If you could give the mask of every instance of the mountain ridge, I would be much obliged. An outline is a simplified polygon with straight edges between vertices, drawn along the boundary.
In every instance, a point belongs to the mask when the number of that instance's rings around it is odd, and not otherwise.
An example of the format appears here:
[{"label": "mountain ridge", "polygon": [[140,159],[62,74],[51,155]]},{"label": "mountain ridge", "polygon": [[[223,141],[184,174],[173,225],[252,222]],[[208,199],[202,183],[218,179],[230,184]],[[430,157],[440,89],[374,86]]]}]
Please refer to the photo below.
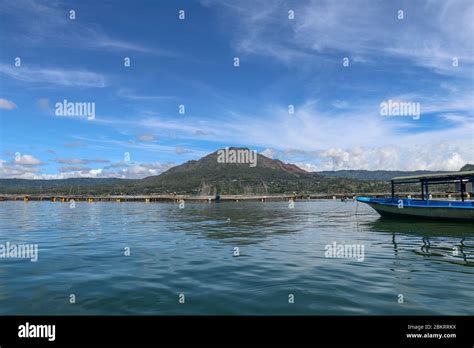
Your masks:
[{"label": "mountain ridge", "polygon": [[399,176],[424,175],[422,174],[434,174],[447,173],[447,171],[429,171],[425,170],[409,171],[399,171],[377,170],[372,171],[368,170],[340,170],[336,171],[323,171],[315,172],[324,176],[349,178],[361,180],[380,180],[385,181],[389,180],[394,177]]}]

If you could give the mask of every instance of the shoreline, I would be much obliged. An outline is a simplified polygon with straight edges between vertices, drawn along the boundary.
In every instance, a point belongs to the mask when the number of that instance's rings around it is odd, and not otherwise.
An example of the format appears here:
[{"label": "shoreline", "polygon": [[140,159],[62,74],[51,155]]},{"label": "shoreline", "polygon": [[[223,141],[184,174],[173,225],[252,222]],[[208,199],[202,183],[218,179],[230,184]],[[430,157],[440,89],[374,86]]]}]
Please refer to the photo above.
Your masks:
[{"label": "shoreline", "polygon": [[[144,203],[172,201],[178,202],[182,200],[186,201],[205,202],[216,202],[215,195],[172,195],[168,194],[154,195],[67,195],[45,194],[0,194],[0,201],[48,201],[55,202],[86,201],[90,203],[95,202],[146,202]],[[331,194],[302,194],[292,195],[288,194],[272,195],[221,195],[219,201],[287,201],[291,199],[296,200],[340,200],[344,198],[351,200],[358,196],[366,196],[378,198],[388,198],[392,195],[388,193],[357,193],[343,194],[339,193]],[[431,199],[457,200],[461,195],[454,193],[431,193]],[[400,198],[411,198],[416,199],[421,197],[420,193],[410,192],[402,192],[396,195]]]}]

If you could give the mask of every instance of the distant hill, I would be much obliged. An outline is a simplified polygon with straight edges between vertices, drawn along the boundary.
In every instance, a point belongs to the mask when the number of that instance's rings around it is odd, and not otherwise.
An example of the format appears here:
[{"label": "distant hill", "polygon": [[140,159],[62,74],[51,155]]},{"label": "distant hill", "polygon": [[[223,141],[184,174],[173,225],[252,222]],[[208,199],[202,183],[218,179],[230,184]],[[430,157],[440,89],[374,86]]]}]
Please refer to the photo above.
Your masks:
[{"label": "distant hill", "polygon": [[[401,176],[421,175],[426,174],[440,174],[448,172],[446,171],[426,171],[422,170],[416,171],[395,171],[377,170],[373,171],[365,170],[340,170],[338,171],[326,171],[314,172],[320,175],[330,177],[347,178],[361,180],[378,180],[387,181],[394,177]],[[474,170],[474,164],[465,164],[459,171],[465,171]]]},{"label": "distant hill", "polygon": [[130,184],[133,180],[110,178],[70,178],[66,179],[43,180],[21,179],[0,179],[0,193],[43,193],[72,194],[87,194],[98,191],[114,191],[114,188],[119,189],[123,185]]},{"label": "distant hill", "polygon": [[392,171],[378,170],[374,171],[362,170],[341,170],[337,171],[321,171],[316,173],[320,175],[330,177],[347,178],[361,180],[376,180],[387,181],[394,177],[401,176],[420,175],[427,174],[431,174],[444,173],[444,171]]},{"label": "distant hill", "polygon": [[474,164],[467,164],[461,168],[461,171],[474,171]]}]

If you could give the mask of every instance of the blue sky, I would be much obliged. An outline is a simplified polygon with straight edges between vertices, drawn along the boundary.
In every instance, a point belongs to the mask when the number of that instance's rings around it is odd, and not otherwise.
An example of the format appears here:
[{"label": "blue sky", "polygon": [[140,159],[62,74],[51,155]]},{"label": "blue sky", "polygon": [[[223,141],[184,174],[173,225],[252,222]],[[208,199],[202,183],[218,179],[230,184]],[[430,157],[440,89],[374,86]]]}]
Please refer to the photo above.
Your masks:
[{"label": "blue sky", "polygon": [[[196,159],[225,146],[247,146],[267,156],[294,163],[307,170],[369,169],[402,170],[457,170],[466,163],[474,163],[474,2],[468,0],[402,1],[213,1],[57,1],[3,0],[0,12],[0,177],[41,178],[91,177],[115,177],[138,178],[158,174],[171,166]],[[55,104],[65,101],[95,104],[95,118],[55,115]],[[387,100],[420,104],[420,117],[381,115],[380,104]],[[124,67],[124,57],[130,57],[131,67]],[[180,9],[185,11],[185,20],[178,19]],[[240,66],[234,67],[234,57],[240,58]],[[349,58],[349,66],[342,65],[344,57]],[[288,105],[294,105],[294,114],[288,112]],[[15,66],[16,57],[21,58],[21,66]],[[179,114],[179,105],[184,105],[185,113]],[[70,10],[74,10],[76,18],[70,20]],[[294,11],[294,19],[289,19],[289,11]]]}]

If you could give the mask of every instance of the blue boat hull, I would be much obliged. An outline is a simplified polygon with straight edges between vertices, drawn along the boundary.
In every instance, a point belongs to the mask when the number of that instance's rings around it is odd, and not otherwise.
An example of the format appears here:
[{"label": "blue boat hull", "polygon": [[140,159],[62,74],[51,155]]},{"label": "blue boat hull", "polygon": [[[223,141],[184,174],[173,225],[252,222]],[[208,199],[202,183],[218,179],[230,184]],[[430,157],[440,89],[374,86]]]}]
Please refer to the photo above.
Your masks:
[{"label": "blue boat hull", "polygon": [[415,200],[409,199],[382,199],[362,197],[358,197],[357,201],[368,204],[382,216],[385,217],[435,219],[451,220],[474,221],[474,202],[470,201],[466,202],[452,201]]}]

